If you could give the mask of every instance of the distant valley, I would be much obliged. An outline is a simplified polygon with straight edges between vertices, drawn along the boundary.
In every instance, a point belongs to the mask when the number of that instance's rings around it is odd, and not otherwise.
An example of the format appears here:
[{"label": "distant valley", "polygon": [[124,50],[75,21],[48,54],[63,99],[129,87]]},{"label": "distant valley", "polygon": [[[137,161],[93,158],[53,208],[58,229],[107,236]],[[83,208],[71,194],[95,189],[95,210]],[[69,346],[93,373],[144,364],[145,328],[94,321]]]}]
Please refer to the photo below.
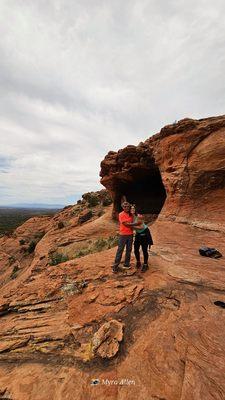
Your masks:
[{"label": "distant valley", "polygon": [[30,218],[34,216],[47,215],[54,215],[61,208],[48,208],[47,206],[44,208],[40,208],[28,206],[26,207],[0,207],[0,236],[11,232]]}]

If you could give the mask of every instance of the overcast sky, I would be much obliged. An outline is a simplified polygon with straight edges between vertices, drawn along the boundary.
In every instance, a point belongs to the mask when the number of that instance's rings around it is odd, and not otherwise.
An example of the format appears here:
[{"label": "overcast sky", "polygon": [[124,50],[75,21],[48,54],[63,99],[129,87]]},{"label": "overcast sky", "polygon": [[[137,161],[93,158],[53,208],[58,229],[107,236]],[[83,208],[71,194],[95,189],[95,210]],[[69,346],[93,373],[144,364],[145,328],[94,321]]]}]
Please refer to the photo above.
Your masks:
[{"label": "overcast sky", "polygon": [[186,117],[201,118],[225,113],[225,4],[223,0],[30,0],[0,0],[0,204],[29,203],[45,203],[72,204],[84,192],[101,188],[99,184],[99,164],[109,150],[117,150],[128,144],[136,144],[157,132],[165,125]]}]

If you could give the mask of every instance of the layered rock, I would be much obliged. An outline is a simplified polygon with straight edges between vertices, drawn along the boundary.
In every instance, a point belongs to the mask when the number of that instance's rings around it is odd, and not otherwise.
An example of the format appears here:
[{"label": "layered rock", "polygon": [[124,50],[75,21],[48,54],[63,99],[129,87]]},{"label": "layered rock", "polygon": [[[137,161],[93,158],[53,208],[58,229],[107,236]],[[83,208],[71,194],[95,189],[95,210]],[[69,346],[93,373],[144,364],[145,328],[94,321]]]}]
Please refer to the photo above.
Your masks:
[{"label": "layered rock", "polygon": [[[161,133],[136,146],[130,146],[116,153],[110,152],[102,163],[102,181],[110,191],[114,200],[114,210],[118,212],[122,195],[136,203],[140,210],[159,217],[150,227],[154,242],[150,255],[150,269],[144,274],[134,268],[135,261],[133,256],[130,270],[113,274],[111,268],[116,249],[113,245],[118,226],[111,218],[112,206],[103,204],[106,195],[87,193],[78,204],[67,207],[52,218],[33,218],[17,229],[11,237],[0,238],[0,319],[0,398],[15,400],[93,400],[97,399],[142,400],[212,400],[225,398],[225,346],[224,325],[225,287],[224,258],[216,260],[199,256],[198,249],[202,244],[218,247],[221,253],[225,255],[225,238],[222,232],[224,218],[221,212],[224,190],[223,182],[224,160],[224,116],[199,121],[185,120],[162,129]],[[90,219],[82,218],[88,214]]]},{"label": "layered rock", "polygon": [[166,126],[158,133],[137,146],[129,146],[117,152],[109,152],[101,164],[101,182],[110,192],[114,200],[114,210],[119,211],[122,195],[126,196],[128,200],[137,204],[138,209],[145,213],[160,214],[160,218],[190,223],[200,226],[206,226],[212,229],[224,230],[225,215],[223,211],[225,191],[225,116],[199,120],[185,119],[171,125]]}]

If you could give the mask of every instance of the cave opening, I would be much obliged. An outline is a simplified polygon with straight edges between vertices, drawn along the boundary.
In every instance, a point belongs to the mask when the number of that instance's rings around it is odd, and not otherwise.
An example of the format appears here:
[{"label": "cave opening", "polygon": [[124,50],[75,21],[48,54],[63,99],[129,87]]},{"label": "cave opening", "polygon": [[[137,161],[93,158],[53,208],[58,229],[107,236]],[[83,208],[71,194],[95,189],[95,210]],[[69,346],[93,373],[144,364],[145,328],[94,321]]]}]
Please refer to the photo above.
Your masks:
[{"label": "cave opening", "polygon": [[153,169],[149,170],[137,169],[130,172],[128,177],[121,179],[115,183],[115,189],[116,196],[114,201],[114,205],[116,213],[120,212],[122,210],[121,203],[125,200],[129,201],[129,203],[136,205],[136,209],[138,213],[146,214],[148,217],[148,221],[154,221],[158,216],[164,204],[166,197],[166,191],[162,181],[161,175],[157,166]]}]

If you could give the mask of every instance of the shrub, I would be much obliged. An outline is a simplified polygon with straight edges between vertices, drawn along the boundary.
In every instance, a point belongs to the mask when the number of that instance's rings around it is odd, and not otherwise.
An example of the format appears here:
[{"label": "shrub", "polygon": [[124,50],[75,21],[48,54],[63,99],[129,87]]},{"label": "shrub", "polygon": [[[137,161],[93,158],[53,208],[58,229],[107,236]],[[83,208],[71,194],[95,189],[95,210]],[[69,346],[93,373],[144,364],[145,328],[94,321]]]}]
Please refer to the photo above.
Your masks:
[{"label": "shrub", "polygon": [[90,207],[94,207],[98,205],[99,203],[99,199],[96,197],[91,197],[88,201],[88,206]]},{"label": "shrub", "polygon": [[74,258],[79,258],[88,254],[91,253],[91,249],[90,247],[88,248],[81,249],[76,252],[74,256]]},{"label": "shrub", "polygon": [[98,251],[100,251],[104,249],[105,247],[106,249],[107,240],[106,240],[102,238],[98,239],[97,239],[94,245],[95,249]]},{"label": "shrub", "polygon": [[35,249],[37,243],[35,241],[31,241],[29,244],[28,249],[27,250],[29,254],[33,253]]},{"label": "shrub", "polygon": [[114,235],[116,236],[110,236],[107,241],[108,245],[108,249],[109,249],[116,246],[118,243],[118,235]]},{"label": "shrub", "polygon": [[64,224],[61,220],[59,223],[58,221],[58,229],[60,229],[64,228]]},{"label": "shrub", "polygon": [[87,202],[89,207],[93,207],[97,206],[100,202],[100,200],[98,194],[94,192],[89,192],[82,195],[83,200]]},{"label": "shrub", "polygon": [[78,216],[81,211],[82,211],[82,207],[81,206],[77,206],[77,205],[72,209],[71,214],[71,216]]},{"label": "shrub", "polygon": [[20,245],[23,245],[27,242],[23,239],[20,239],[19,242]]},{"label": "shrub", "polygon": [[13,270],[10,276],[11,279],[15,279],[18,274],[19,269],[18,265],[15,265],[13,268]]},{"label": "shrub", "polygon": [[104,213],[105,212],[101,209],[100,209],[97,214],[98,217],[101,217]]},{"label": "shrub", "polygon": [[109,249],[117,245],[118,241],[118,237],[116,234],[115,236],[111,236],[107,238],[99,238],[92,242],[89,241],[89,246],[85,248],[81,249],[74,254],[74,258],[78,258],[89,254],[99,252],[103,250]]},{"label": "shrub", "polygon": [[108,205],[112,204],[112,199],[108,196],[109,197],[105,197],[102,201],[102,205],[105,206],[110,206]]},{"label": "shrub", "polygon": [[9,265],[12,265],[16,260],[17,259],[13,256],[9,256],[8,261],[9,261]]},{"label": "shrub", "polygon": [[68,261],[69,259],[67,255],[63,255],[62,253],[54,253],[50,256],[50,260],[49,264],[52,266],[54,266],[64,262]]},{"label": "shrub", "polygon": [[45,234],[45,232],[43,231],[39,231],[41,232],[37,232],[34,237],[35,239],[30,242],[28,246],[27,251],[29,254],[33,253],[35,249],[37,244]]}]

